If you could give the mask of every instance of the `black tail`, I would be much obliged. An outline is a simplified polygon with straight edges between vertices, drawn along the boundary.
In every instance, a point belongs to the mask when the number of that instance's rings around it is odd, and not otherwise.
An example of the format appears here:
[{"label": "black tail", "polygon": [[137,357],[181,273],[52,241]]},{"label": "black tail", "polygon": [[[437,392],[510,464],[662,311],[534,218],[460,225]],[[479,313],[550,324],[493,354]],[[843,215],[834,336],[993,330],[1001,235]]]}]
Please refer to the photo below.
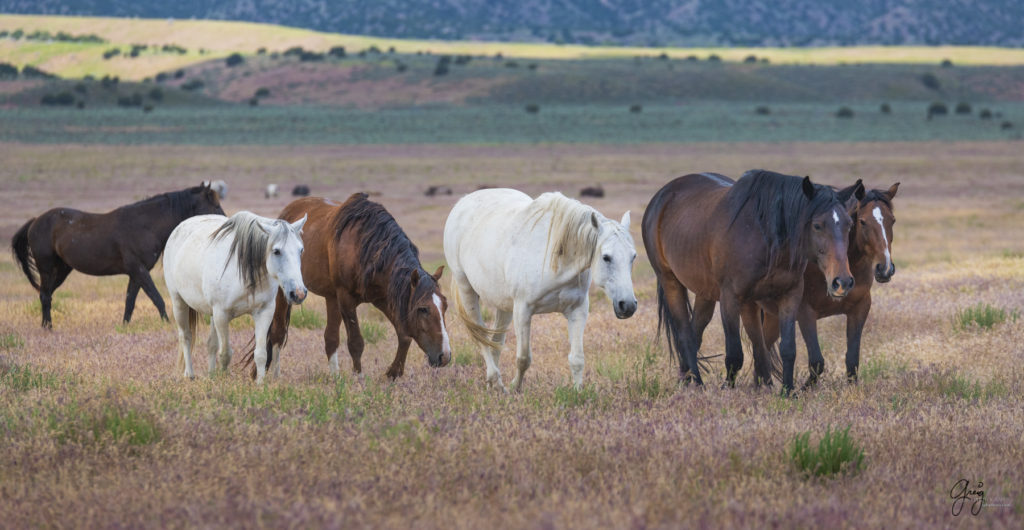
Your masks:
[{"label": "black tail", "polygon": [[[773,378],[781,382],[782,378],[782,364],[781,355],[777,347],[777,343],[775,342],[770,344],[766,344],[767,348],[767,359],[763,361],[769,363],[770,372]],[[766,315],[763,309],[760,312],[762,329],[763,329]],[[755,379],[757,376],[755,373]]]},{"label": "black tail", "polygon": [[35,218],[32,218],[21,227],[16,233],[12,239],[12,248],[15,259],[19,262],[24,273],[32,286],[35,290],[39,291],[40,287],[38,279],[38,274],[34,260],[31,255],[29,246],[28,231]]},{"label": "black tail", "polygon": [[[657,288],[658,302],[658,318],[657,333],[661,333],[663,325],[665,330],[670,356],[679,362],[680,368],[680,373],[685,373],[690,370],[688,363],[684,357],[682,343],[684,339],[680,334],[680,325],[692,325],[691,322],[680,323],[675,321],[671,314],[664,296],[664,291],[659,279]],[[704,356],[698,355],[697,360],[701,373],[709,373],[711,367],[708,360],[722,355]],[[687,295],[686,298],[687,312],[692,316],[692,305]],[[781,357],[780,359],[780,374],[781,372]]]},{"label": "black tail", "polygon": [[[287,342],[290,319],[291,308],[291,304],[286,304],[283,324],[280,323],[277,318],[273,320],[267,334],[267,350],[268,352],[265,369],[269,369],[272,363],[274,347],[277,346],[279,350],[283,349]],[[237,364],[244,368],[248,366],[250,377],[255,381],[257,374],[257,368],[254,361],[255,351],[255,334],[247,344],[245,348],[245,353]],[[276,332],[281,333],[281,339],[280,343],[275,345],[271,342]],[[281,303],[281,297],[279,296],[277,302]],[[283,325],[283,330],[278,329]]]}]

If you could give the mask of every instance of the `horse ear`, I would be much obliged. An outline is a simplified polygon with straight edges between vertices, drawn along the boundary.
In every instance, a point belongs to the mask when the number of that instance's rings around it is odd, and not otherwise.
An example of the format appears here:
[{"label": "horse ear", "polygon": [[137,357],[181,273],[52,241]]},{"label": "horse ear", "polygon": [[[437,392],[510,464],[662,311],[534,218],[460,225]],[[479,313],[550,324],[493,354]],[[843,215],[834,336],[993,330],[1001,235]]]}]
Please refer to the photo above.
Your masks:
[{"label": "horse ear", "polygon": [[413,270],[411,274],[410,284],[412,289],[415,290],[418,285],[420,279],[420,275],[418,270]]},{"label": "horse ear", "polygon": [[269,234],[273,229],[273,223],[267,223],[261,220],[256,222],[256,226],[265,233]]},{"label": "horse ear", "polygon": [[627,210],[622,217],[620,223],[624,229],[628,230],[630,225],[630,211]]},{"label": "horse ear", "polygon": [[591,222],[594,228],[599,228],[599,223],[597,217],[596,218],[596,213],[592,212],[591,217]]},{"label": "horse ear", "polygon": [[298,233],[301,233],[304,225],[308,219],[308,212],[300,220],[296,222],[291,224],[292,229]]},{"label": "horse ear", "polygon": [[432,276],[434,278],[435,282],[439,281],[443,273],[444,269],[444,265],[442,265],[438,267],[438,268]]},{"label": "horse ear", "polygon": [[809,200],[814,198],[815,193],[815,188],[808,175],[802,180],[802,189],[805,195]]},{"label": "horse ear", "polygon": [[837,194],[839,201],[843,203],[845,208],[849,211],[853,210],[860,200],[864,199],[865,190],[861,179],[858,179],[855,184],[847,188],[840,190]]},{"label": "horse ear", "polygon": [[898,181],[897,183],[893,184],[885,193],[891,201],[896,195],[900,184]]}]

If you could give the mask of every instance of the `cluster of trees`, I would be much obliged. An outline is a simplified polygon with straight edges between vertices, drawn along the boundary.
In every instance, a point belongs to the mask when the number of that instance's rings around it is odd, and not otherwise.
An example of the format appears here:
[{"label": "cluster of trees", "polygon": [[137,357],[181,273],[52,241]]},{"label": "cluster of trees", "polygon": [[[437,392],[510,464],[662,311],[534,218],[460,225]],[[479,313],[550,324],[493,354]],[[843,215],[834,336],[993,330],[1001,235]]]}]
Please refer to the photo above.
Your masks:
[{"label": "cluster of trees", "polygon": [[26,40],[45,41],[75,42],[88,43],[104,43],[107,41],[94,34],[82,35],[73,35],[62,31],[52,34],[47,31],[37,30],[31,33],[26,33],[20,28],[12,31],[4,30],[0,30],[0,38],[10,38],[15,40],[19,40],[23,38]]}]

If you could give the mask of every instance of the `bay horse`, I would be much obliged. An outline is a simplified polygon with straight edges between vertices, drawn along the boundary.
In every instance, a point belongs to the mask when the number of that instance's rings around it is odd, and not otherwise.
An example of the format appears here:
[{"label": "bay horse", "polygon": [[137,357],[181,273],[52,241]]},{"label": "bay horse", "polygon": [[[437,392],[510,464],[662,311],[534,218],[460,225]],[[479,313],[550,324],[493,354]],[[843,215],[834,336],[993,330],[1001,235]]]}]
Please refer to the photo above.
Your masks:
[{"label": "bay horse", "polygon": [[17,231],[12,240],[14,254],[29,282],[39,292],[43,328],[52,329],[51,308],[52,295],[73,270],[96,276],[125,274],[129,276],[123,322],[130,322],[140,287],[155,305],[162,319],[167,320],[164,302],[149,273],[158,260],[173,229],[183,220],[196,215],[223,214],[217,193],[208,186],[203,185],[158,195],[102,214],[90,213],[63,207],[52,209],[28,221]]},{"label": "bay horse", "polygon": [[[637,305],[630,272],[637,253],[629,229],[630,218],[628,210],[619,222],[606,218],[593,208],[555,192],[542,194],[536,199],[513,189],[485,189],[468,194],[457,202],[446,221],[444,232],[444,252],[451,271],[451,291],[457,314],[480,346],[486,364],[488,385],[503,389],[498,362],[508,324],[513,321],[517,344],[517,373],[511,384],[513,390],[520,390],[525,372],[531,364],[530,325],[533,314],[560,312],[567,318],[570,345],[569,364],[575,388],[581,388],[584,365],[583,336],[590,305],[589,290],[592,281],[605,291],[618,318],[625,319],[635,312]],[[485,326],[481,314],[482,304],[494,307],[497,313],[492,327]]]},{"label": "bay horse", "polygon": [[293,223],[261,217],[243,210],[229,218],[219,215],[208,215],[193,217],[182,222],[169,236],[164,257],[164,275],[178,332],[178,337],[185,378],[194,378],[191,356],[199,313],[211,316],[211,332],[207,343],[210,375],[216,372],[218,356],[221,370],[226,371],[230,362],[229,329],[230,320],[249,313],[254,321],[256,342],[254,352],[258,373],[256,379],[258,385],[263,381],[267,347],[265,339],[273,317],[279,288],[288,294],[286,304],[300,304],[308,294],[301,275],[301,256],[303,252],[301,233],[305,218]]},{"label": "bay horse", "polygon": [[[859,364],[861,336],[871,307],[871,289],[874,282],[888,283],[896,272],[891,252],[895,219],[893,204],[899,185],[898,181],[886,190],[873,189],[867,192],[849,212],[854,221],[850,233],[848,258],[855,285],[845,298],[834,300],[822,287],[824,275],[816,263],[809,263],[804,274],[804,293],[797,315],[797,321],[808,350],[809,375],[804,387],[813,386],[824,371],[824,360],[818,340],[816,320],[841,314],[846,316],[846,376],[848,381],[856,383]],[[765,343],[772,349],[779,336],[779,320],[772,307],[766,307],[763,324]]]},{"label": "bay horse", "polygon": [[[664,324],[670,352],[678,358],[681,379],[702,385],[697,356],[704,329],[712,315],[717,300],[721,302],[721,315],[726,341],[726,384],[733,386],[744,361],[739,331],[741,318],[752,344],[756,382],[771,384],[772,376],[781,373],[783,392],[792,391],[795,354],[795,319],[804,287],[804,270],[808,262],[815,262],[824,273],[826,293],[835,298],[846,296],[855,284],[847,260],[848,233],[850,228],[849,204],[864,193],[860,181],[841,191],[813,183],[809,177],[801,178],[763,170],[749,170],[737,181],[715,173],[689,174],[669,182],[654,195],[645,212],[642,223],[643,241],[658,282],[659,331]],[[781,339],[781,369],[773,364],[762,334],[759,302],[769,301],[778,307]],[[689,302],[688,291],[694,292],[694,303]]]},{"label": "bay horse", "polygon": [[[315,197],[295,199],[281,211],[279,218],[291,220],[307,215],[309,219],[302,237],[308,251],[302,262],[302,276],[310,291],[326,299],[327,318],[324,339],[329,368],[333,374],[339,374],[338,349],[340,342],[339,327],[344,323],[354,373],[362,373],[361,358],[364,346],[356,309],[361,303],[369,303],[379,309],[393,325],[398,337],[396,356],[385,374],[392,379],[403,376],[407,353],[412,341],[416,342],[426,355],[429,366],[442,367],[451,361],[451,348],[444,320],[447,303],[438,283],[444,269],[443,264],[432,275],[424,270],[419,259],[418,250],[388,211],[381,205],[369,200],[366,193],[356,193],[340,204],[330,199]],[[286,340],[290,317],[290,306],[281,302],[283,295],[279,293],[277,309],[268,335],[275,374],[278,369],[277,360]]]}]

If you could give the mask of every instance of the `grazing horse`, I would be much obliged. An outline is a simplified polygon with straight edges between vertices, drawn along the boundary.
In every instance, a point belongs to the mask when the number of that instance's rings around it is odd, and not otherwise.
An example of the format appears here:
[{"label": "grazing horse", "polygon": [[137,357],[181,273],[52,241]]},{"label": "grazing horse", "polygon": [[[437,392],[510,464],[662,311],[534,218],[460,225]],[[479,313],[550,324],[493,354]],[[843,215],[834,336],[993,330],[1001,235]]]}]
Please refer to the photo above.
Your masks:
[{"label": "grazing horse", "polygon": [[[900,183],[896,183],[887,190],[869,190],[849,213],[854,220],[851,230],[848,254],[851,273],[855,280],[855,286],[844,299],[835,300],[823,290],[823,273],[816,263],[809,263],[805,271],[803,299],[797,313],[797,320],[808,351],[809,375],[804,387],[815,384],[825,365],[818,340],[816,321],[825,317],[842,314],[846,316],[847,331],[846,374],[848,381],[856,382],[859,364],[861,335],[871,307],[871,288],[874,282],[887,283],[895,272],[891,251],[895,219],[892,201],[896,195]],[[763,324],[765,342],[771,349],[779,336],[779,321],[771,307],[766,307]]]},{"label": "grazing horse", "polygon": [[301,233],[305,218],[293,223],[261,217],[243,210],[229,218],[218,215],[198,216],[182,222],[171,234],[164,253],[164,274],[177,326],[185,377],[194,378],[191,353],[199,313],[212,316],[212,329],[208,340],[209,368],[211,374],[216,371],[218,355],[221,369],[226,371],[230,360],[229,321],[244,314],[252,315],[255,325],[255,345],[254,356],[258,370],[257,383],[262,383],[267,352],[265,339],[274,314],[276,296],[279,287],[286,293],[287,303],[298,304],[305,299],[307,292],[300,273],[303,248]]},{"label": "grazing horse", "polygon": [[[517,342],[517,373],[511,384],[512,390],[519,390],[531,361],[530,334],[531,319],[534,314],[560,312],[567,318],[570,346],[569,363],[575,388],[581,387],[584,367],[583,334],[589,311],[589,288],[592,280],[606,292],[619,319],[629,318],[638,306],[632,288],[631,271],[636,254],[633,240],[629,233],[629,211],[618,222],[606,218],[593,208],[555,192],[542,194],[536,199],[513,189],[487,189],[468,194],[457,202],[446,221],[444,232],[444,252],[452,274],[452,296],[458,314],[481,349],[487,368],[487,384],[503,389],[498,362],[508,324],[513,321]],[[486,327],[481,316],[482,303],[497,309],[493,327]]]},{"label": "grazing horse", "polygon": [[[702,384],[697,358],[704,328],[711,317],[717,300],[721,302],[721,315],[726,341],[727,384],[732,386],[744,360],[739,331],[741,317],[752,343],[757,383],[770,384],[774,368],[761,332],[759,302],[769,301],[777,305],[780,320],[783,391],[791,391],[795,354],[795,319],[803,291],[804,272],[807,262],[815,262],[824,273],[827,294],[835,299],[845,296],[855,284],[847,260],[847,239],[851,221],[847,211],[849,202],[864,191],[860,181],[839,193],[828,187],[812,183],[810,179],[751,169],[735,182],[727,177],[711,173],[685,175],[669,182],[653,196],[643,216],[642,231],[645,247],[658,281],[659,329],[664,323],[670,351],[677,356],[682,379]],[[692,306],[687,293],[693,291],[695,298]]]},{"label": "grazing horse", "polygon": [[68,208],[56,208],[30,220],[17,231],[11,242],[14,254],[30,283],[39,292],[43,328],[52,329],[51,310],[52,295],[73,270],[96,276],[127,274],[129,278],[123,319],[124,323],[130,322],[139,288],[143,290],[155,305],[162,319],[167,319],[164,303],[149,273],[157,261],[172,230],[183,220],[193,216],[207,214],[223,214],[216,192],[206,185],[162,194],[101,214],[88,213]]},{"label": "grazing horse", "polygon": [[[364,346],[356,309],[361,303],[370,303],[380,310],[394,326],[398,339],[396,355],[385,375],[393,379],[403,375],[407,354],[413,340],[425,352],[429,366],[440,367],[447,365],[451,358],[451,349],[444,319],[447,303],[438,283],[443,271],[443,265],[432,275],[422,268],[417,249],[394,219],[382,205],[369,200],[366,193],[356,193],[340,204],[332,200],[316,197],[297,199],[283,209],[279,217],[288,221],[308,214],[309,219],[303,238],[308,251],[302,262],[302,275],[310,291],[326,298],[327,322],[324,334],[325,348],[330,371],[339,374],[338,351],[340,341],[339,326],[344,323],[354,373],[362,372],[361,359]],[[286,340],[291,308],[279,301],[281,294],[268,339],[275,363]]]}]

